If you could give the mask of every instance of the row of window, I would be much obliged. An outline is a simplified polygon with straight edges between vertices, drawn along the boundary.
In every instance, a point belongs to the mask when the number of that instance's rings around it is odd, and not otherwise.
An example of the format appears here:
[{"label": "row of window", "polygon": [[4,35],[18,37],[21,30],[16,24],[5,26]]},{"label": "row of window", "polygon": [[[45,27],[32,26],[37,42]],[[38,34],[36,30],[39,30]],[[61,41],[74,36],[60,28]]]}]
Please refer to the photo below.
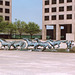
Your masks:
[{"label": "row of window", "polygon": [[[67,18],[65,19],[72,19],[72,14],[67,14]],[[64,20],[64,15],[59,15],[59,20]],[[56,20],[56,15],[52,15],[51,18],[51,20]],[[45,21],[49,20],[49,16],[45,16]]]},{"label": "row of window", "polygon": [[[56,7],[52,7],[51,12],[57,12],[57,11]],[[72,6],[67,6],[67,11],[72,11]],[[59,7],[59,12],[65,11],[64,10],[64,5],[63,7]],[[45,13],[49,13],[49,8],[45,8]]]},{"label": "row of window", "polygon": [[[5,6],[10,6],[10,2],[9,1],[5,1]],[[1,0],[0,1],[0,5],[3,5],[3,1]]]},{"label": "row of window", "polygon": [[[5,13],[10,13],[10,9],[5,9]],[[3,13],[3,8],[0,8],[0,13]]]},{"label": "row of window", "polygon": [[[49,5],[50,3],[50,1],[49,0],[45,0],[45,5]],[[52,0],[52,4],[57,4],[57,0]],[[64,3],[65,0],[59,0],[59,3]],[[72,0],[67,0],[67,3],[72,2]]]},{"label": "row of window", "polygon": [[[8,21],[10,20],[10,17],[9,16],[5,16],[5,20]],[[1,17],[2,17],[4,16],[0,16]]]}]

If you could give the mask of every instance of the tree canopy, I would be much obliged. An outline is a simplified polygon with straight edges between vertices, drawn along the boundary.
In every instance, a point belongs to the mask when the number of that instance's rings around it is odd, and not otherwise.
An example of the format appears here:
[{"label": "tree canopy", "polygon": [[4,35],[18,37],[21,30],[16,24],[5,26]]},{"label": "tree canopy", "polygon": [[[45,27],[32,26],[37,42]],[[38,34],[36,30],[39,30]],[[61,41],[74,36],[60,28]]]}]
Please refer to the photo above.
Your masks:
[{"label": "tree canopy", "polygon": [[20,39],[22,34],[25,30],[25,28],[27,24],[23,21],[18,20],[18,21],[15,22],[15,24],[20,35]]},{"label": "tree canopy", "polygon": [[14,33],[17,34],[15,33],[19,33],[21,39],[21,35],[24,33],[29,33],[31,36],[32,39],[32,35],[35,34],[39,33],[40,31],[40,27],[38,26],[39,25],[33,22],[29,22],[27,25],[27,23],[23,21],[17,20],[13,23],[11,22],[6,22],[1,19],[3,18],[0,18],[0,32],[7,33],[11,35]]},{"label": "tree canopy", "polygon": [[30,34],[32,39],[32,35],[40,32],[40,27],[38,26],[39,25],[33,22],[29,22],[25,29],[25,32]]}]

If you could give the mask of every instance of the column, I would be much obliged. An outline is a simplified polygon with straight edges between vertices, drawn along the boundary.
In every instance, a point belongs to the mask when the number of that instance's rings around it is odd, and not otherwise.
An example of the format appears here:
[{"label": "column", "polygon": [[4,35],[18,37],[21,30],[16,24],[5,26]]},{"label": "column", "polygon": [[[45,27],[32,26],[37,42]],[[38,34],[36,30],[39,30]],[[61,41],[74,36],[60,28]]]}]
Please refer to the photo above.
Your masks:
[{"label": "column", "polygon": [[72,33],[74,36],[74,42],[75,40],[75,27],[73,23],[72,26]]},{"label": "column", "polygon": [[56,25],[54,25],[53,35],[53,39],[56,40]]},{"label": "column", "polygon": [[61,32],[60,25],[56,25],[56,40],[60,40],[61,34],[60,36]]},{"label": "column", "polygon": [[46,25],[44,25],[42,31],[42,40],[46,40]]}]

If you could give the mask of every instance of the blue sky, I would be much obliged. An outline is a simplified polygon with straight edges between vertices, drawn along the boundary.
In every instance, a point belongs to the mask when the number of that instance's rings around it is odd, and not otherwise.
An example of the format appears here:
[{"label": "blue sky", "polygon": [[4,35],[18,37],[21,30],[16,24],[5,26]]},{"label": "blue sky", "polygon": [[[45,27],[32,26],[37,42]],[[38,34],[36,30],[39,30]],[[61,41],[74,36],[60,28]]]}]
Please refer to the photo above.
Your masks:
[{"label": "blue sky", "polygon": [[12,22],[14,22],[16,18],[17,19],[23,21],[27,22],[26,23],[30,22],[34,22],[38,24],[40,27],[41,29],[42,27],[42,0],[12,0]]}]

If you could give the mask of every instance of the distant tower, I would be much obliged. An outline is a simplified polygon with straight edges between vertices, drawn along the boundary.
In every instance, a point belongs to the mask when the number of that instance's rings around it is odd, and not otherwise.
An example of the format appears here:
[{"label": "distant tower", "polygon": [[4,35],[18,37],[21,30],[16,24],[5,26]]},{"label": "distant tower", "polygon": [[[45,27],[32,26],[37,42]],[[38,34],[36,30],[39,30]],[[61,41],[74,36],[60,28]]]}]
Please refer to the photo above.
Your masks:
[{"label": "distant tower", "polygon": [[0,16],[3,17],[4,21],[8,21],[11,22],[12,20],[12,0],[0,0]]}]

